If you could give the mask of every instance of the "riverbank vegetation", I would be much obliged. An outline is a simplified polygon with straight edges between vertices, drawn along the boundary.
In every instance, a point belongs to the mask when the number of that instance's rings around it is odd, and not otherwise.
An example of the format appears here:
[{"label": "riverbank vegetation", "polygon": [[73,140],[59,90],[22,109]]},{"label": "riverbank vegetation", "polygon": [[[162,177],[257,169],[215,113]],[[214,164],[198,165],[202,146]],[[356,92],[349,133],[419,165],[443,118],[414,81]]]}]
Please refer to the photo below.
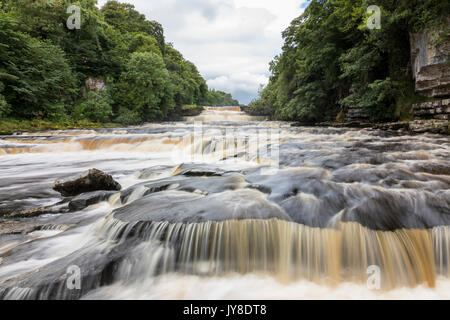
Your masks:
[{"label": "riverbank vegetation", "polygon": [[93,122],[86,120],[75,120],[53,121],[41,119],[28,120],[22,119],[15,119],[10,118],[6,119],[0,119],[0,135],[11,135],[18,132],[33,132],[55,130],[84,129],[112,128],[121,126],[117,123],[107,123]]},{"label": "riverbank vegetation", "polygon": [[[445,33],[445,17],[450,11],[449,1],[413,0],[380,0],[375,2],[363,0],[313,0],[300,17],[294,19],[283,35],[285,41],[282,52],[270,64],[271,76],[269,84],[260,91],[260,96],[249,105],[250,113],[257,115],[268,115],[275,119],[290,120],[314,123],[324,121],[334,121],[351,106],[364,109],[372,121],[391,121],[405,118],[412,103],[424,101],[415,92],[411,69],[411,61],[409,33],[424,30],[433,30],[444,31],[443,36],[449,35],[448,28]],[[374,3],[381,8],[381,28],[372,30],[367,27],[368,14],[366,9]]]},{"label": "riverbank vegetation", "polygon": [[[149,21],[131,5],[109,0],[102,8],[97,8],[95,0],[50,0],[0,0],[0,113],[1,125],[13,127],[20,121],[24,121],[24,127],[36,123],[45,123],[59,125],[93,124],[114,122],[126,125],[170,119],[188,109],[190,115],[192,108],[183,108],[184,105],[218,105],[239,104],[228,93],[210,90],[194,64],[189,61],[170,43],[166,43],[163,27],[156,21]],[[79,29],[69,30],[67,20],[74,13],[67,10],[72,4],[80,8],[81,25]]]}]

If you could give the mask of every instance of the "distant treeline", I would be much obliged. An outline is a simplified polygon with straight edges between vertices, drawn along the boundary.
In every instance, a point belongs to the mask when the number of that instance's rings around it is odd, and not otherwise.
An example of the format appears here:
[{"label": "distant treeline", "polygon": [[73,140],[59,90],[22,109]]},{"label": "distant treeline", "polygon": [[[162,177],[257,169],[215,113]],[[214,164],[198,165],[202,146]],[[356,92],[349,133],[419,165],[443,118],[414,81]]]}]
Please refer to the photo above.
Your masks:
[{"label": "distant treeline", "polygon": [[[339,118],[350,107],[363,108],[372,120],[396,120],[405,115],[412,102],[421,98],[415,94],[410,62],[411,58],[409,33],[424,30],[443,32],[440,37],[449,36],[448,21],[450,10],[450,2],[442,0],[379,0],[375,1],[361,0],[313,0],[301,16],[293,20],[289,28],[282,33],[285,41],[281,55],[277,56],[270,64],[272,74],[268,85],[260,91],[260,97],[249,105],[249,109],[254,114],[269,115],[277,119],[317,122]],[[367,27],[367,22],[372,16],[366,10],[373,4],[379,6],[381,17],[380,29]]]},{"label": "distant treeline", "polygon": [[[0,0],[0,118],[65,120],[70,119],[84,119],[97,122],[114,122],[130,124],[167,119],[182,112],[184,105],[238,105],[228,93],[210,90],[194,64],[186,60],[170,43],[166,43],[163,28],[158,22],[148,20],[131,5],[109,0],[100,10],[96,5],[96,0]],[[67,10],[70,5],[79,6],[81,21],[80,29],[69,30],[67,20],[74,13]],[[87,79],[101,87],[94,90],[85,85]]]}]

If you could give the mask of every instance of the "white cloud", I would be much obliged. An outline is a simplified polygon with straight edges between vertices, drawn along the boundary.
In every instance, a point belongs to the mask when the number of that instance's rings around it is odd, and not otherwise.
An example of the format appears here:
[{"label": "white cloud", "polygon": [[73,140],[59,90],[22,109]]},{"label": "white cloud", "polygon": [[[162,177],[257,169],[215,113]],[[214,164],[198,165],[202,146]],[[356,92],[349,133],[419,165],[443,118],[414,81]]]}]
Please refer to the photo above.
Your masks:
[{"label": "white cloud", "polygon": [[269,79],[266,75],[262,74],[256,74],[248,72],[242,72],[240,73],[233,73],[229,75],[224,75],[211,79],[207,81],[209,87],[224,91],[233,93],[235,98],[241,100],[245,99],[249,99],[249,93],[252,94],[257,93],[261,85],[266,85]]},{"label": "white cloud", "polygon": [[[293,18],[297,17],[303,11],[302,6],[307,0],[284,0],[280,1],[268,0],[130,0],[122,2],[133,3],[137,10],[145,14],[148,19],[156,20],[162,24],[165,30],[166,40],[173,43],[187,59],[195,63],[201,73],[207,80],[210,87],[220,90],[228,91],[241,100],[242,103],[247,103],[256,96],[260,84],[266,84],[269,76],[268,65],[275,55],[281,51],[282,41],[281,32],[288,27]],[[100,0],[98,4],[103,5],[107,0]]]}]

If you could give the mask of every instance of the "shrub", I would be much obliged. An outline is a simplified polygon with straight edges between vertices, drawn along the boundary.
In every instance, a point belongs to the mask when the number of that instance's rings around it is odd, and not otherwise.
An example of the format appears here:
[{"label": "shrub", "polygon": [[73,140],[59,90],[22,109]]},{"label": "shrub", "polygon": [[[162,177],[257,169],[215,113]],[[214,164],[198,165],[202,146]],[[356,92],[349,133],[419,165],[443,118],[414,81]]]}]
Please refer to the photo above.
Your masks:
[{"label": "shrub", "polygon": [[201,114],[204,110],[205,109],[201,106],[193,105],[183,105],[181,108],[181,115],[184,116],[197,116]]},{"label": "shrub", "polygon": [[141,117],[137,111],[128,109],[129,108],[121,107],[118,112],[119,116],[115,119],[115,122],[126,125],[138,124],[143,121],[141,121]]},{"label": "shrub", "polygon": [[4,86],[2,82],[0,82],[0,119],[7,116],[10,112],[10,107],[5,98],[2,94],[1,94],[4,88]]},{"label": "shrub", "polygon": [[96,122],[107,122],[113,114],[112,108],[110,104],[110,98],[107,92],[103,91],[100,92],[90,91],[87,95],[86,99],[75,107],[73,111],[73,115],[75,119],[80,120],[85,119]]},{"label": "shrub", "polygon": [[65,105],[62,102],[60,103],[44,107],[45,117],[45,118],[50,120],[55,121],[67,120],[68,117],[67,112]]},{"label": "shrub", "polygon": [[139,114],[141,120],[146,121],[160,120],[166,117],[169,111],[173,106],[173,87],[170,82],[170,77],[162,57],[154,53],[148,52],[140,52],[132,54],[130,59],[127,64],[126,69],[122,74],[118,83],[115,98],[118,105],[127,109],[132,107],[134,112]]},{"label": "shrub", "polygon": [[10,108],[3,96],[3,95],[0,94],[0,118],[6,117],[10,112]]}]

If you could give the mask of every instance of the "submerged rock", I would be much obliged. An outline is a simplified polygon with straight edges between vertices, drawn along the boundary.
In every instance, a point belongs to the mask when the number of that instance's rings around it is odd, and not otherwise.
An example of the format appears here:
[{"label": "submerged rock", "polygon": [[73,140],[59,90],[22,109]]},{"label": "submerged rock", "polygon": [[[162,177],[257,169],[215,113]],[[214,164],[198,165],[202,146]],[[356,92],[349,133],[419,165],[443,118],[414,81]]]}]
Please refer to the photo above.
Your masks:
[{"label": "submerged rock", "polygon": [[207,196],[191,193],[179,191],[169,191],[148,195],[128,205],[118,209],[114,212],[114,217],[124,222],[159,222],[166,221],[170,223],[197,223],[211,221],[242,220],[247,219],[269,219],[276,218],[283,220],[291,221],[291,218],[277,205],[267,200],[265,195],[257,190],[246,190],[228,191]]},{"label": "submerged rock", "polygon": [[205,177],[220,176],[223,174],[220,172],[215,171],[211,170],[193,169],[190,169],[183,171],[179,174],[184,175],[190,177]]},{"label": "submerged rock", "polygon": [[357,204],[342,211],[339,215],[342,222],[356,222],[372,230],[393,231],[400,229],[431,229],[435,227],[450,225],[450,200],[448,191],[441,191],[433,193],[429,192],[418,192],[414,190],[401,192],[389,190],[379,190],[372,195],[362,200]]},{"label": "submerged rock", "polygon": [[[74,252],[67,256],[49,263],[44,266],[26,274],[21,274],[17,276],[0,283],[0,300],[16,299],[27,300],[70,300],[79,299],[88,292],[101,286],[105,286],[111,284],[114,280],[114,274],[119,262],[131,248],[138,244],[131,239],[129,241],[112,246],[107,252],[99,247],[84,247]],[[72,290],[67,286],[70,275],[69,268],[74,266],[79,266],[81,272],[80,276],[81,284],[80,290]]]},{"label": "submerged rock", "polygon": [[190,177],[183,175],[178,175],[149,182],[140,183],[121,191],[120,199],[123,204],[130,202],[130,199],[134,201],[144,196],[169,190],[175,190],[206,195],[210,194],[219,193],[229,190],[236,190],[244,188],[248,185],[243,176],[237,173],[228,173],[223,176],[196,176]]},{"label": "submerged rock", "polygon": [[10,234],[26,234],[40,229],[42,225],[37,223],[33,223],[18,221],[9,221],[1,223],[0,224],[0,236]]},{"label": "submerged rock", "polygon": [[226,175],[232,173],[238,173],[241,171],[226,171],[217,167],[217,166],[209,164],[182,164],[176,167],[172,173],[173,176],[178,176],[180,175],[188,177],[218,177]]},{"label": "submerged rock", "polygon": [[53,186],[53,190],[57,191],[66,197],[71,196],[75,196],[79,195],[83,193],[102,190],[109,191],[121,191],[121,185],[114,180],[111,175],[109,175],[97,169],[92,169],[87,172],[75,177],[69,178],[65,180],[59,180],[55,182]]},{"label": "submerged rock", "polygon": [[75,197],[69,203],[69,207],[70,211],[79,211],[84,209],[90,206],[98,203],[104,201],[108,200],[110,196],[111,196],[116,193],[113,191],[94,191],[96,192],[85,193]]},{"label": "submerged rock", "polygon": [[40,216],[46,214],[56,214],[63,213],[68,211],[67,205],[68,205],[67,201],[61,201],[61,202],[48,206],[34,208],[23,210],[18,211],[14,211],[4,215],[3,218],[13,219],[18,218],[31,218]]}]

